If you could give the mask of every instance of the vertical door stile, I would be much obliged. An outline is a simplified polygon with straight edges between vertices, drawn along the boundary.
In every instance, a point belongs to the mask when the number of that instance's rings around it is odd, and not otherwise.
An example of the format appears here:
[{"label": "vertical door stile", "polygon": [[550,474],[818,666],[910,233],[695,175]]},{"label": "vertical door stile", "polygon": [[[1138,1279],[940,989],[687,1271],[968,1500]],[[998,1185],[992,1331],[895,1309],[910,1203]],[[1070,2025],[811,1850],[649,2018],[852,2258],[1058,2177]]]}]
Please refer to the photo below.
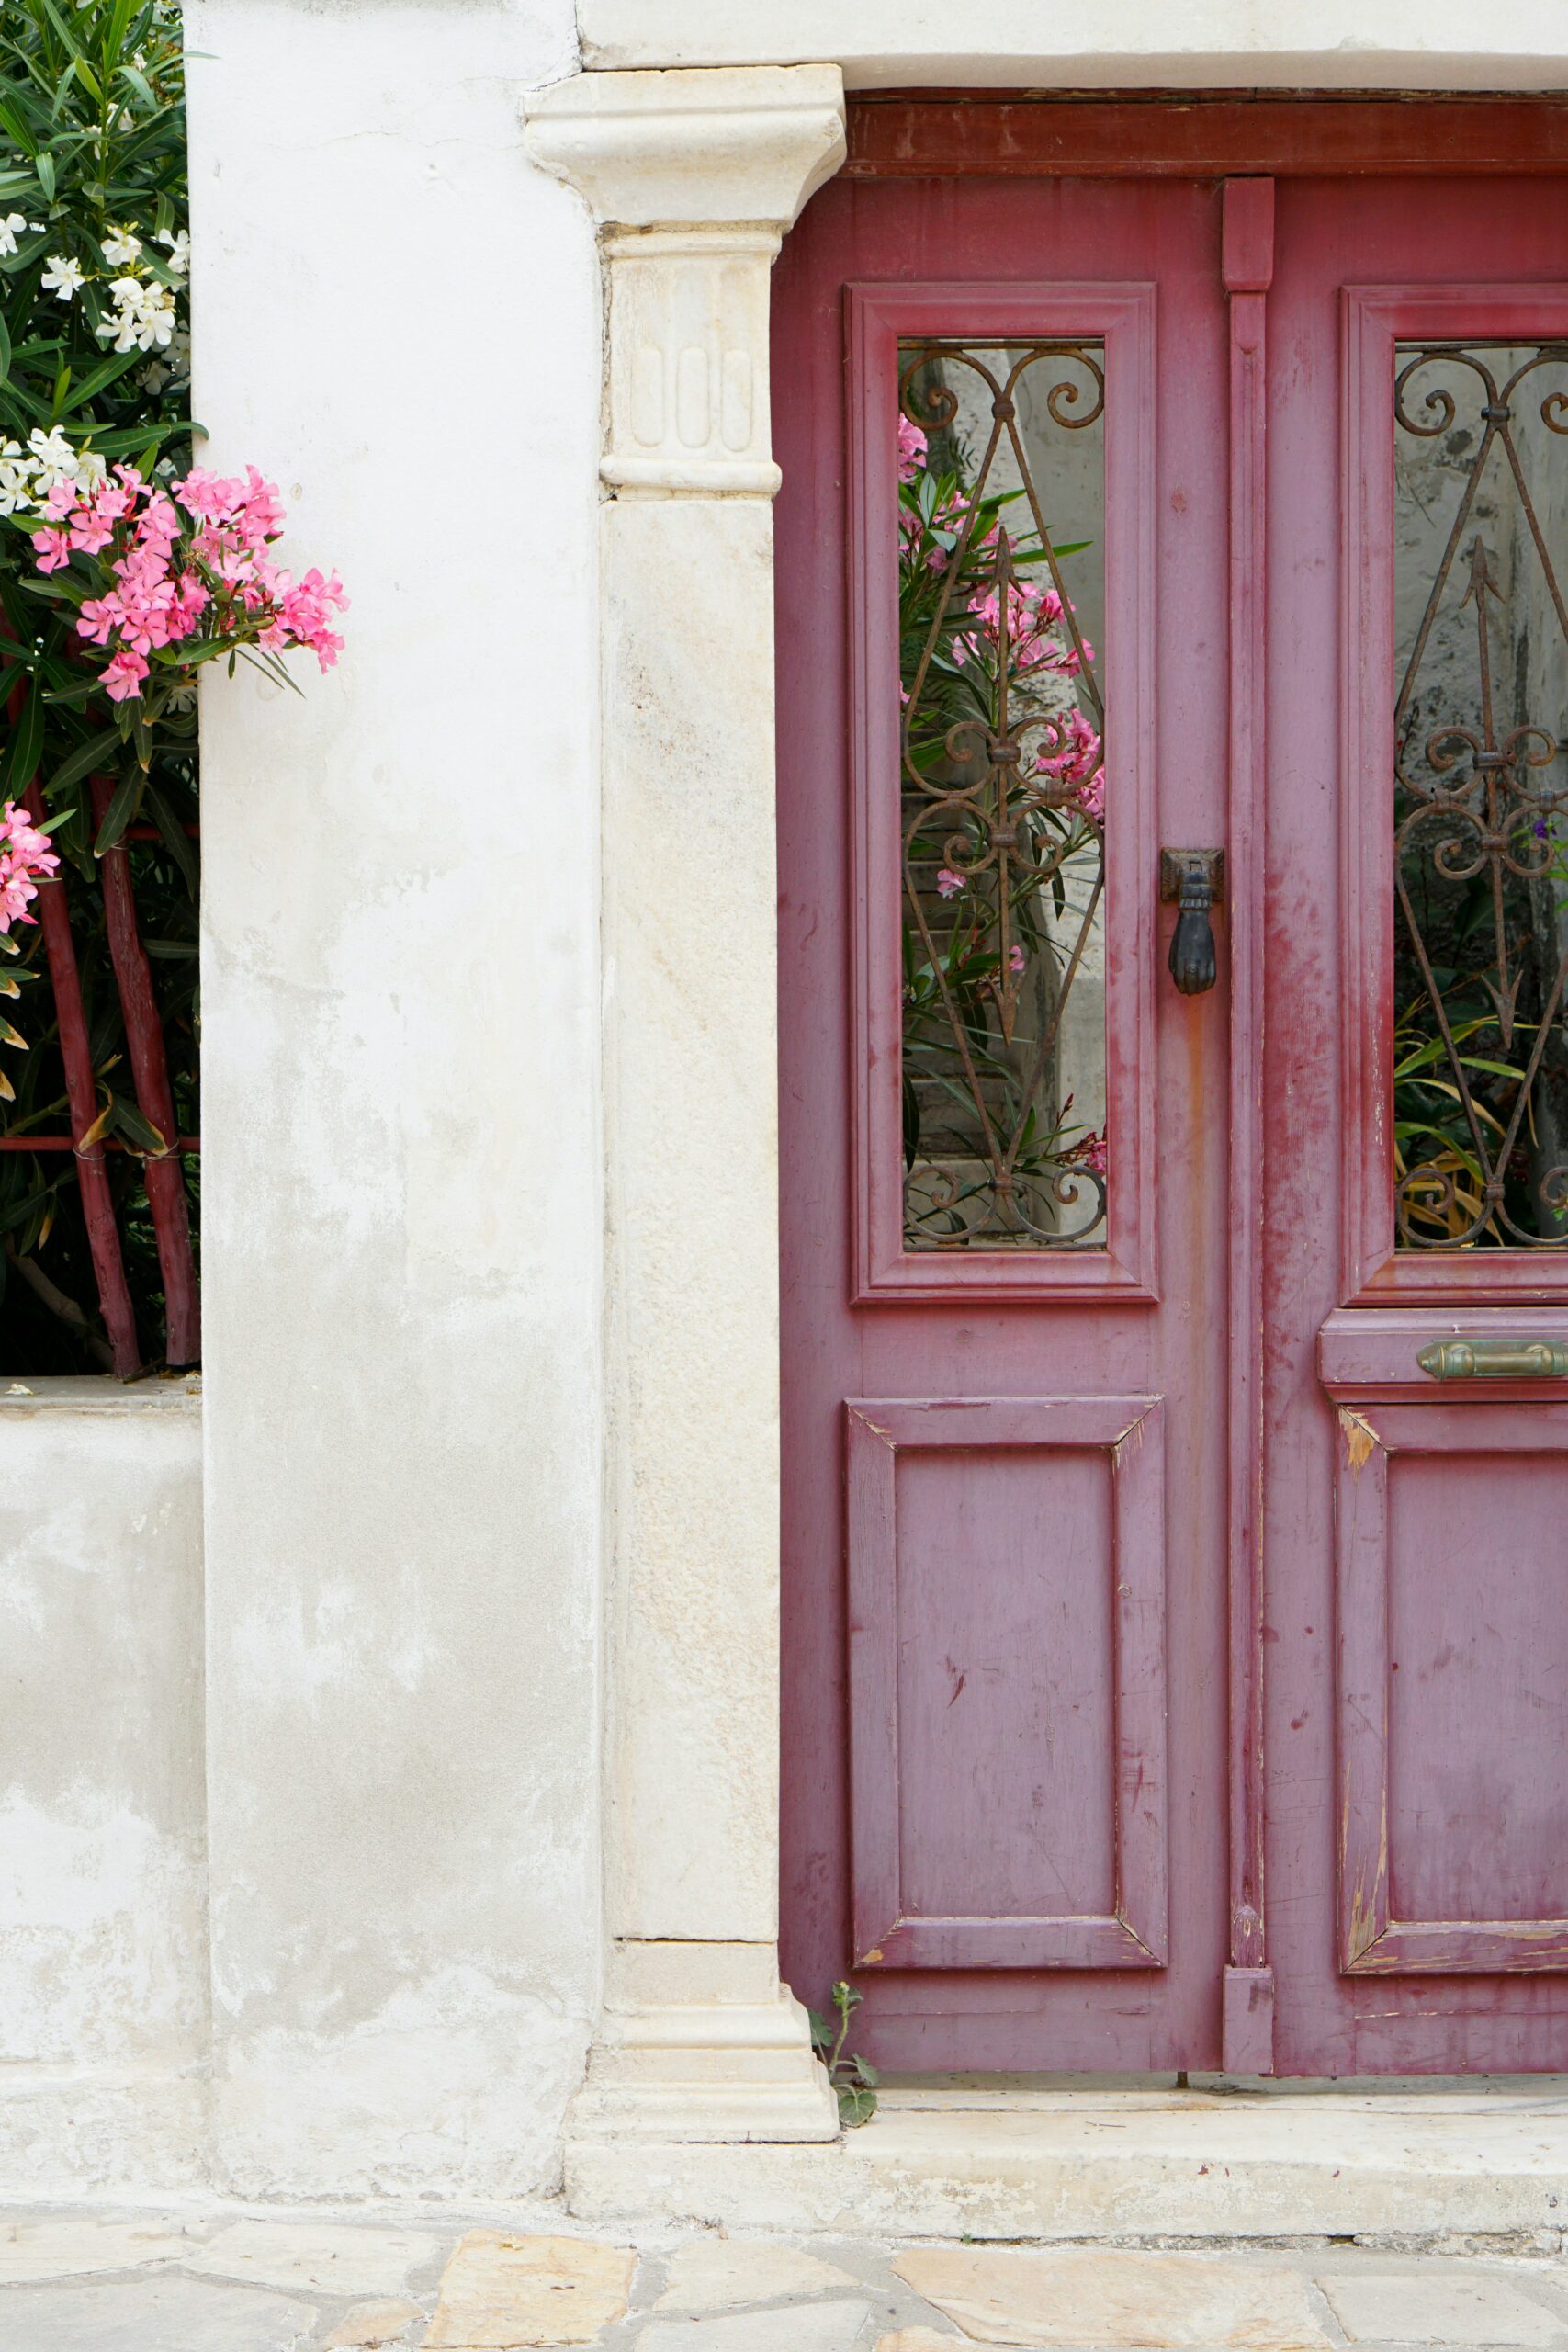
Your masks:
[{"label": "vertical door stile", "polygon": [[1267,2075],[1273,2071],[1273,1972],[1267,1960],[1264,1898],[1262,1487],[1262,1157],[1263,987],[1261,933],[1263,760],[1265,748],[1266,305],[1273,273],[1275,184],[1270,177],[1248,177],[1224,182],[1222,267],[1229,306],[1229,909],[1231,985],[1229,1075],[1229,1310],[1227,1473],[1229,1944],[1224,1987],[1223,2064],[1227,2073]]}]

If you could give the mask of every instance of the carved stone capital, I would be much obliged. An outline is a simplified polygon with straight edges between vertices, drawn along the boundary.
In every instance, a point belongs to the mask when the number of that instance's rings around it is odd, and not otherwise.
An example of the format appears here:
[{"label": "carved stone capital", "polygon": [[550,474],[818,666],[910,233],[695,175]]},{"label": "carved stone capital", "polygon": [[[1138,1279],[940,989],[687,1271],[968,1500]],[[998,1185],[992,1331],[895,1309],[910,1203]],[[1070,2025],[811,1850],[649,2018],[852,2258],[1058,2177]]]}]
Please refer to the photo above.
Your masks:
[{"label": "carved stone capital", "polygon": [[579,188],[604,226],[720,226],[742,222],[769,226],[781,238],[811,194],[836,171],[845,156],[843,78],[838,65],[584,74],[534,94],[526,103],[526,146],[536,164]]},{"label": "carved stone capital", "polygon": [[768,274],[783,236],[812,192],[835,172],[845,154],[842,80],[837,66],[591,74],[548,88],[528,101],[525,142],[535,162],[581,190],[600,224],[610,284],[610,407],[602,479],[619,494],[773,496],[780,480],[770,452],[768,401]]}]

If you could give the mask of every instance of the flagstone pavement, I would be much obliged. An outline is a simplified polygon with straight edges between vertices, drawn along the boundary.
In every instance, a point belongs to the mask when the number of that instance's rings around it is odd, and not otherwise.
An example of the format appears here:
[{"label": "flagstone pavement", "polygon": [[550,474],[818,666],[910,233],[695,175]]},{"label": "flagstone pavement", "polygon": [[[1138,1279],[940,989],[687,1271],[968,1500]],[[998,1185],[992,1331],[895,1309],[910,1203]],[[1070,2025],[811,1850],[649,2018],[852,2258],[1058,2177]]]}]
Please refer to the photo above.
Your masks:
[{"label": "flagstone pavement", "polygon": [[660,2228],[589,2234],[547,2209],[465,2223],[422,2208],[324,2215],[197,2203],[163,2209],[0,2208],[0,2352],[961,2352],[979,2345],[1023,2352],[1568,2352],[1568,2269],[1556,2232],[1505,2253],[1462,2242],[1438,2253],[1347,2244],[1161,2249],[742,2238]]}]

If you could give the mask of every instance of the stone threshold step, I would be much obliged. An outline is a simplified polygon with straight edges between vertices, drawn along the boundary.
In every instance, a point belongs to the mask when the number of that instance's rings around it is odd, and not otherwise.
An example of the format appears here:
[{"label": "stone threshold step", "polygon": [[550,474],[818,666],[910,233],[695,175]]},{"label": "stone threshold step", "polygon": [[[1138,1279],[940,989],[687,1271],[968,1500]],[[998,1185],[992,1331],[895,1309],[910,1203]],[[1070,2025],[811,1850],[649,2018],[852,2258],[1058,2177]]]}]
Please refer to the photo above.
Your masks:
[{"label": "stone threshold step", "polygon": [[900,2086],[886,2093],[871,2122],[829,2144],[702,2143],[643,2138],[573,2139],[566,2149],[565,2187],[569,2210],[585,2222],[652,2215],[735,2229],[1015,2241],[1386,2237],[1434,2242],[1457,2235],[1523,2238],[1555,2252],[1568,2225],[1568,2093],[1558,2077],[1446,2088],[1065,2090],[1032,2085],[971,2092]]}]

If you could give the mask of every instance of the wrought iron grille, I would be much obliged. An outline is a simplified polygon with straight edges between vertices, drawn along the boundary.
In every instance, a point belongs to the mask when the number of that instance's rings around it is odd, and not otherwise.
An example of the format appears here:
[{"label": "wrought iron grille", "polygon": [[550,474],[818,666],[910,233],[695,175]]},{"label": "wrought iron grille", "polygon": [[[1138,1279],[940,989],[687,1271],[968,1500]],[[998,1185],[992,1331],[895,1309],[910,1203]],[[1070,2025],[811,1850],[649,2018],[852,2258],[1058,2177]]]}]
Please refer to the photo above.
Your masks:
[{"label": "wrought iron grille", "polygon": [[1568,624],[1551,549],[1568,521],[1568,472],[1561,446],[1568,421],[1568,345],[1515,347],[1443,343],[1401,345],[1395,360],[1396,842],[1394,1171],[1397,1238],[1403,1248],[1568,1247],[1568,1038],[1563,1017],[1568,966]]},{"label": "wrought iron grille", "polygon": [[899,444],[905,1246],[916,1250],[1103,1248],[1108,1189],[1103,970],[1105,716],[1089,623],[1102,608],[1104,350],[1096,343],[1051,341],[981,345],[941,339],[901,348]]}]

